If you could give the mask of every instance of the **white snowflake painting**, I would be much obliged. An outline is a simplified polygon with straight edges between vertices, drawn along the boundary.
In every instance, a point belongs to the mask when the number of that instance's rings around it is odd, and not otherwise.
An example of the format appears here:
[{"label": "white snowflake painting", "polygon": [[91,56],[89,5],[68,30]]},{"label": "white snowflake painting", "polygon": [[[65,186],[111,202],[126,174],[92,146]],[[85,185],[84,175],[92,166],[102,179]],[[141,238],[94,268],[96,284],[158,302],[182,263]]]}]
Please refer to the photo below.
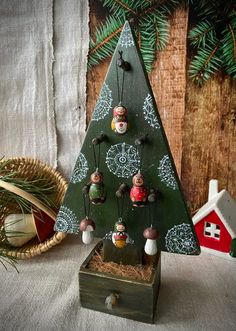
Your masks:
[{"label": "white snowflake painting", "polygon": [[109,87],[106,83],[104,83],[102,88],[96,105],[93,113],[92,120],[94,121],[98,121],[105,118],[109,113],[112,107],[112,100],[113,102],[112,96],[112,92]]},{"label": "white snowflake painting", "polygon": [[124,143],[118,143],[120,144],[112,145],[110,148],[107,153],[106,158],[106,163],[110,172],[119,177],[127,178],[131,176],[139,170],[140,162],[140,158],[139,154],[137,150],[134,146]]},{"label": "white snowflake painting", "polygon": [[162,180],[160,181],[165,183],[167,187],[172,188],[170,189],[176,190],[177,188],[177,183],[175,178],[174,173],[170,159],[168,155],[164,155],[164,157],[160,160],[158,170],[158,175],[160,178]]},{"label": "white snowflake painting", "polygon": [[71,209],[66,206],[61,206],[61,207],[57,216],[56,222],[54,228],[55,231],[61,232],[72,233],[76,234],[79,233],[79,223],[75,214]]},{"label": "white snowflake painting", "polygon": [[74,168],[72,176],[70,181],[74,184],[81,182],[83,179],[87,177],[88,169],[89,171],[88,164],[88,163],[83,153],[80,153],[78,158],[76,162],[75,168]]},{"label": "white snowflake painting", "polygon": [[124,27],[123,31],[120,37],[118,44],[119,45],[126,48],[133,46],[134,46],[134,41],[130,27],[127,23],[126,23]]},{"label": "white snowflake painting", "polygon": [[191,228],[192,227],[188,224],[183,223],[179,225],[176,225],[170,229],[168,231],[165,238],[165,244],[168,252],[170,252],[182,254],[189,254],[187,255],[195,254],[198,250],[196,242],[192,232]]},{"label": "white snowflake painting", "polygon": [[156,129],[160,129],[160,125],[158,119],[155,109],[154,108],[152,95],[148,94],[144,101],[143,107],[143,111],[144,117],[145,119],[152,128]]}]

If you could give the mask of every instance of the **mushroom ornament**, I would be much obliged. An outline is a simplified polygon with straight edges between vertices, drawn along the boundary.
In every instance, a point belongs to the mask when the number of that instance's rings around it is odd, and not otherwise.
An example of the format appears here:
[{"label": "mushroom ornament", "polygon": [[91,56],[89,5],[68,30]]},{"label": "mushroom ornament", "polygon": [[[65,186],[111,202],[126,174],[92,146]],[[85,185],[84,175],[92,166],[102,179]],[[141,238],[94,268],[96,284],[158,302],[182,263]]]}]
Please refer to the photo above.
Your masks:
[{"label": "mushroom ornament", "polygon": [[93,220],[87,217],[80,222],[80,231],[82,231],[82,240],[84,244],[90,244],[93,240],[94,236],[93,232],[94,232],[96,226]]},{"label": "mushroom ornament", "polygon": [[55,222],[53,218],[48,215],[43,211],[35,208],[31,208],[31,214],[11,214],[6,217],[4,221],[4,228],[5,234],[10,245],[14,247],[20,247],[36,236],[41,243],[48,238],[48,237],[54,233],[53,229]]},{"label": "mushroom ornament", "polygon": [[34,219],[32,214],[10,214],[5,218],[4,222],[4,226],[6,237],[10,245],[14,247],[20,247],[36,236],[36,228],[34,223]]},{"label": "mushroom ornament", "polygon": [[146,204],[148,196],[148,192],[146,187],[144,185],[144,179],[143,175],[139,172],[137,174],[133,176],[133,181],[132,179],[133,185],[130,191],[130,198],[132,202],[133,206],[138,207],[142,207]]},{"label": "mushroom ornament", "polygon": [[151,226],[151,227],[146,228],[143,233],[143,236],[147,239],[146,242],[144,249],[144,250],[147,255],[151,255],[151,256],[156,254],[157,252],[157,245],[156,241],[159,237],[159,235],[158,231]]}]

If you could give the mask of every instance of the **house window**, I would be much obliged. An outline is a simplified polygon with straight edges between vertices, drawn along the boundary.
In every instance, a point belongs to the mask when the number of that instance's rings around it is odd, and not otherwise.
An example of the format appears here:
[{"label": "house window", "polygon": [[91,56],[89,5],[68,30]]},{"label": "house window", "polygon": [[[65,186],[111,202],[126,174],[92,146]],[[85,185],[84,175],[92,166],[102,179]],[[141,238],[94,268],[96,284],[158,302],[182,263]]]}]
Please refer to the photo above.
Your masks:
[{"label": "house window", "polygon": [[220,225],[208,222],[205,222],[204,235],[208,237],[214,238],[219,240],[220,236]]}]

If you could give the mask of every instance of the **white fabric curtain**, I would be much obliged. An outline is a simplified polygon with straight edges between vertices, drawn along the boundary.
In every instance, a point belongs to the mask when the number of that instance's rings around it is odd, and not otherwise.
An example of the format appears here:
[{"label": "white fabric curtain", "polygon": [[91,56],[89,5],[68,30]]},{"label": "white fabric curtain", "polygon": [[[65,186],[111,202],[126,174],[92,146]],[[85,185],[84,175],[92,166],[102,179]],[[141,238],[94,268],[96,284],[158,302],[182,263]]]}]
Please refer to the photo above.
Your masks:
[{"label": "white fabric curtain", "polygon": [[39,159],[60,169],[64,175],[69,176],[71,172],[84,137],[86,123],[86,72],[89,35],[89,8],[87,0],[72,0],[68,1],[58,0],[1,0],[0,5],[0,124],[0,156],[27,156]]}]

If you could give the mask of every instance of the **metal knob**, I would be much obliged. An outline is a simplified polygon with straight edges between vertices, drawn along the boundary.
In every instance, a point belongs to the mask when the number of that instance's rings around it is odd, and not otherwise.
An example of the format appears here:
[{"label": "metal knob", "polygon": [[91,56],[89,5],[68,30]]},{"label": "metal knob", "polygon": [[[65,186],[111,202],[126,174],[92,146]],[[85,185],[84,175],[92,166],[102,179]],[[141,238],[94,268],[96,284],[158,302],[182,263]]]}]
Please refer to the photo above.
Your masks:
[{"label": "metal knob", "polygon": [[112,310],[113,308],[113,306],[117,305],[118,300],[119,298],[119,294],[113,293],[112,293],[106,297],[105,302],[106,305],[108,310]]}]

